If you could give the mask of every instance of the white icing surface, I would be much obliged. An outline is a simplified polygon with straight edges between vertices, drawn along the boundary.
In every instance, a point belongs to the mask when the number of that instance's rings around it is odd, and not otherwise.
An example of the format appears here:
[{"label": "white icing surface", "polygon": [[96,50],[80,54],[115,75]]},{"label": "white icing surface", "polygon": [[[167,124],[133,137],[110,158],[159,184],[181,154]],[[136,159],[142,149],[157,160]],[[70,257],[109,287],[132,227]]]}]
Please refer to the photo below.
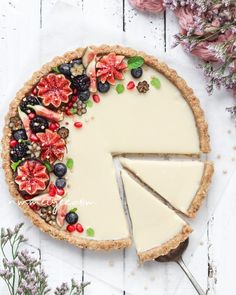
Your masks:
[{"label": "white icing surface", "polygon": [[126,194],[126,197],[132,224],[133,235],[136,247],[138,252],[141,252],[160,246],[171,239],[180,232],[186,223],[173,211],[166,206],[130,177],[126,171],[122,171],[122,177]]},{"label": "white icing surface", "polygon": [[200,186],[204,170],[204,163],[200,161],[176,161],[178,160],[170,161],[142,160],[133,160],[121,158],[121,163],[135,174],[145,183],[153,189],[160,195],[165,199],[174,207],[184,213],[186,213]]},{"label": "white icing surface", "polygon": [[[66,199],[73,203],[72,207],[78,206],[80,221],[85,227],[92,226],[95,231],[95,239],[101,240],[125,238],[129,236],[128,228],[119,195],[112,158],[112,154],[117,153],[181,153],[186,154],[199,153],[199,139],[194,117],[192,111],[177,89],[163,76],[152,69],[145,66],[143,75],[141,79],[150,82],[152,76],[158,77],[161,82],[161,89],[156,89],[150,85],[150,90],[145,94],[140,94],[137,89],[127,90],[121,94],[117,94],[113,86],[107,94],[101,95],[101,102],[93,105],[83,117],[65,118],[65,122],[69,122],[70,133],[68,146],[68,157],[73,158],[75,164],[73,171],[69,176],[68,182],[70,186]],[[73,125],[73,120],[81,121],[84,126],[80,129],[76,129]],[[124,86],[132,79],[128,72],[125,76]],[[85,206],[81,200],[85,200],[91,205]],[[85,237],[85,233],[79,235]]]}]

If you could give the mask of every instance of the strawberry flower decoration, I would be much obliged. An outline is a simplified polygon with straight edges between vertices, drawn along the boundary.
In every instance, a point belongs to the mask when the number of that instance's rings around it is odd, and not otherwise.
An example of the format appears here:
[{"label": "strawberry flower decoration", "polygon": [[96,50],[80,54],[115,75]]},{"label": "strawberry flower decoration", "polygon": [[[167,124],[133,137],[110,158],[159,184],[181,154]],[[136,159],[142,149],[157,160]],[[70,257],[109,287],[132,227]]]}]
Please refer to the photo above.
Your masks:
[{"label": "strawberry flower decoration", "polygon": [[110,84],[114,85],[115,83],[115,79],[122,80],[123,78],[123,71],[127,68],[127,64],[124,61],[125,56],[117,55],[114,53],[109,53],[109,54],[102,57],[97,63],[96,68],[98,69],[97,73],[97,77],[100,77],[102,83],[105,83],[107,80]]},{"label": "strawberry flower decoration", "polygon": [[60,103],[66,103],[69,101],[69,97],[72,93],[72,90],[70,86],[71,82],[64,77],[66,76],[59,74],[55,74],[51,73],[41,78],[37,86],[38,91],[37,95],[41,98],[44,105],[47,106],[51,105],[57,108],[62,104]]},{"label": "strawberry flower decoration", "polygon": [[17,171],[17,175],[14,181],[18,184],[20,192],[21,191],[23,191],[30,195],[34,195],[38,192],[45,190],[48,182],[49,180],[49,176],[46,168],[40,161],[34,160],[25,160],[22,164],[18,166]]},{"label": "strawberry flower decoration", "polygon": [[55,132],[51,131],[47,129],[44,133],[37,133],[37,136],[40,142],[41,150],[41,159],[44,160],[48,160],[51,164],[55,162],[57,159],[62,160],[63,157],[66,150],[65,143],[65,141]]}]

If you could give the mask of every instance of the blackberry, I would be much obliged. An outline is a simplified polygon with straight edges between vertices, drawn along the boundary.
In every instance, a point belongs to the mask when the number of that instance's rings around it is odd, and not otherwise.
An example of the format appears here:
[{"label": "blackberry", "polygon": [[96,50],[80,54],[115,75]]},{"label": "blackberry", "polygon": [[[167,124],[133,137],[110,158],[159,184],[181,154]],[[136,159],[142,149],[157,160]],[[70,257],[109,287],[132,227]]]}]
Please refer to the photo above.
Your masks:
[{"label": "blackberry", "polygon": [[87,75],[83,74],[84,75],[79,75],[73,78],[72,81],[73,85],[80,91],[82,92],[88,90],[90,86],[90,79]]},{"label": "blackberry", "polygon": [[48,127],[48,122],[45,118],[40,116],[36,116],[35,118],[30,121],[30,126],[31,130],[35,133],[44,132]]},{"label": "blackberry", "polygon": [[11,149],[10,154],[12,161],[16,162],[20,160],[28,155],[28,147],[26,143],[20,143],[15,146],[15,147]]},{"label": "blackberry", "polygon": [[25,129],[21,129],[17,130],[13,131],[13,132],[12,134],[14,139],[18,141],[21,140],[27,140],[27,135]]},{"label": "blackberry", "polygon": [[34,96],[30,95],[31,96],[28,96],[24,98],[23,99],[20,104],[20,109],[24,112],[28,114],[28,113],[32,112],[32,109],[29,108],[28,105],[38,105],[39,103],[38,99]]}]

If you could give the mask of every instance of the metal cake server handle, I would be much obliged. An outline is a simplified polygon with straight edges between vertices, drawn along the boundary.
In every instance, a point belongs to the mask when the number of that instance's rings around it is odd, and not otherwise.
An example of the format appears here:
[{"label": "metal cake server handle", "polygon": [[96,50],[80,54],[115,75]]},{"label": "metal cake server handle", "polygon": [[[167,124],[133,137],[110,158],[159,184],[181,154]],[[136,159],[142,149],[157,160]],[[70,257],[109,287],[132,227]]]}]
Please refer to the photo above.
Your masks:
[{"label": "metal cake server handle", "polygon": [[185,241],[180,244],[177,248],[170,251],[167,255],[161,256],[156,259],[155,260],[159,262],[176,262],[181,268],[184,272],[188,278],[199,295],[206,295],[205,291],[202,288],[198,283],[195,278],[185,264],[182,258],[182,255],[183,253],[186,249],[188,245],[189,241],[189,239],[186,239]]}]

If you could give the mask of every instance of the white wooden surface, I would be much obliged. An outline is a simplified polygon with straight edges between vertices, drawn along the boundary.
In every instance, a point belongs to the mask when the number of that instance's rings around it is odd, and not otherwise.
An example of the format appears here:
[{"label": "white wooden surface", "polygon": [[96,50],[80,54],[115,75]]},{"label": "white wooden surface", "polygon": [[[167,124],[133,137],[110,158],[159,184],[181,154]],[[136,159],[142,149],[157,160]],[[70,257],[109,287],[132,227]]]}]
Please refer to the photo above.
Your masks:
[{"label": "white wooden surface", "polygon": [[[41,249],[44,267],[50,278],[50,284],[55,287],[62,281],[68,281],[71,277],[75,277],[79,280],[91,281],[91,285],[85,291],[86,295],[98,294],[109,295],[135,294],[162,295],[192,295],[196,294],[189,282],[175,263],[165,264],[150,263],[142,267],[138,266],[134,249],[105,253],[97,253],[79,250],[60,241],[55,241],[32,226],[15,205],[10,202],[10,198],[1,170],[0,181],[1,202],[0,211],[0,226],[9,226],[21,221],[25,222],[26,235],[30,238],[30,242]],[[185,255],[189,267],[208,294],[231,294],[234,289],[234,266],[236,262],[236,255],[234,250],[236,226],[235,212],[236,208],[235,196],[236,190],[232,184],[236,181],[236,175],[232,175],[236,153],[234,146],[235,138],[235,132],[234,127],[224,110],[226,106],[231,104],[230,96],[224,94],[209,98],[195,86],[195,90],[202,98],[202,104],[209,118],[210,128],[213,144],[216,148],[211,157],[217,164],[216,174],[218,182],[212,189],[211,195],[223,196],[213,215],[206,201],[201,213],[209,217],[209,222],[202,225],[205,233],[200,242],[191,249],[191,255]],[[0,0],[0,113],[1,127],[10,100],[23,81],[29,78],[32,72],[40,66],[42,58],[42,44],[41,33],[47,31],[47,24],[52,16],[57,0]],[[171,49],[172,36],[178,29],[175,19],[170,12],[156,16],[139,14],[130,7],[127,0],[68,0],[64,1],[74,6],[76,10],[75,18],[84,19],[94,25],[101,25],[106,28],[117,30],[127,40],[136,38],[138,42],[149,46],[148,50],[154,52],[159,56],[165,52],[179,61],[179,72],[182,64],[188,64],[195,72],[195,62],[183,52],[181,48]],[[68,34],[72,34],[81,27],[67,27]],[[2,282],[0,282],[1,295],[7,294]],[[87,35],[87,40],[83,40],[83,44],[90,41]],[[231,185],[225,186],[231,178]],[[62,17],[61,23],[65,22]]]}]

